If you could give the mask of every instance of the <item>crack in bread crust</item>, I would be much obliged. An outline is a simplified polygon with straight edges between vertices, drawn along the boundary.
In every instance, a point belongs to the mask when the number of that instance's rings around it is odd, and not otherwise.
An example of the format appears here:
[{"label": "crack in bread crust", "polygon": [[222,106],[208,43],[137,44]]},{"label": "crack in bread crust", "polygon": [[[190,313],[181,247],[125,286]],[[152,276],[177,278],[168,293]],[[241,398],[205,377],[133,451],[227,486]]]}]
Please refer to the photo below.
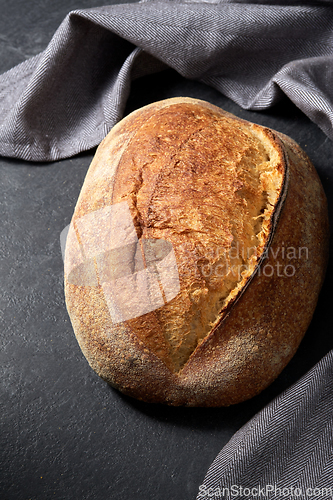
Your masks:
[{"label": "crack in bread crust", "polygon": [[[138,237],[164,239],[171,242],[175,251],[181,287],[180,293],[169,303],[143,317],[129,320],[128,325],[154,353],[158,344],[159,355],[171,370],[180,371],[198,345],[222,318],[229,302],[233,301],[254,271],[269,235],[269,225],[274,206],[263,186],[260,176],[268,170],[277,178],[274,203],[279,196],[284,177],[269,159],[269,155],[263,141],[246,126],[234,128],[234,119],[224,119],[208,110],[203,110],[198,106],[189,104],[160,110],[153,121],[138,125],[139,132],[132,139],[118,166],[113,195],[114,202],[127,200],[137,229]],[[241,244],[243,248],[236,257],[229,256]],[[212,135],[216,140],[213,146],[209,140]],[[161,343],[165,347],[161,353]],[[212,271],[207,274],[207,267]],[[211,257],[214,252],[219,255]]]}]

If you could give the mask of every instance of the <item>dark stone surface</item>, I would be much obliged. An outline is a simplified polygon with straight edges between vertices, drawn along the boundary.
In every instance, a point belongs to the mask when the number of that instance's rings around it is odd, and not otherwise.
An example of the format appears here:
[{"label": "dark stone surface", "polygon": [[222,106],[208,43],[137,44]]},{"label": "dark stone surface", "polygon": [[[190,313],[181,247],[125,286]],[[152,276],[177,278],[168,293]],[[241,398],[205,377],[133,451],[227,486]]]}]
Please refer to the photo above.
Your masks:
[{"label": "dark stone surface", "polygon": [[[0,500],[98,499],[136,500],[147,499],[194,499],[209,466],[222,447],[238,429],[275,396],[292,384],[333,347],[331,303],[332,295],[332,263],[330,263],[326,279],[312,323],[295,357],[274,384],[259,396],[243,404],[224,409],[194,409],[172,408],[145,404],[123,396],[106,385],[89,367],[76,342],[64,303],[62,261],[59,242],[60,231],[69,223],[77,197],[93,154],[91,150],[71,159],[49,164],[37,164],[0,158],[0,201],[1,223],[0,245],[1,401],[0,466]],[[168,70],[157,75],[137,80],[133,85],[126,112],[155,100],[181,95],[186,95],[208,100],[239,116],[279,130],[293,137],[307,151],[318,171],[328,197],[331,220],[333,213],[333,197],[332,142],[294,106],[286,100],[267,112],[247,112],[217,92],[201,84],[185,80],[172,71]],[[101,5],[98,0],[43,0],[6,2],[2,0],[0,24],[0,72],[4,71],[43,49],[68,11],[80,7],[84,8]]]}]

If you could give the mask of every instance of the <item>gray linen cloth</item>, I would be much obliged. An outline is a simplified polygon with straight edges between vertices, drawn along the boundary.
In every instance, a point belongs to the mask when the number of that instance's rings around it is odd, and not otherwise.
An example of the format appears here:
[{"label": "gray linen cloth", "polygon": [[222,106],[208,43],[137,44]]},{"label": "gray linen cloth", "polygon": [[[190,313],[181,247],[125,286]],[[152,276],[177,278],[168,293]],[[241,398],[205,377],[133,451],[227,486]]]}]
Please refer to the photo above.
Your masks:
[{"label": "gray linen cloth", "polygon": [[173,68],[186,78],[199,80],[215,88],[245,108],[259,110],[273,105],[285,94],[329,136],[333,139],[333,92],[332,79],[333,57],[333,7],[327,2],[272,4],[214,1],[148,1],[131,4],[126,4],[72,11],[64,20],[45,51],[0,76],[0,155],[15,157],[27,160],[46,161],[64,158],[97,145],[122,115],[129,92],[131,79],[167,67]]},{"label": "gray linen cloth", "polygon": [[333,351],[331,351],[311,370],[295,384],[271,402],[236,433],[218,455],[209,469],[203,482],[199,489],[197,500],[222,499],[240,499],[263,500],[268,499],[305,500],[322,499],[327,500],[333,498],[333,418],[332,413],[333,391]]},{"label": "gray linen cloth", "polygon": [[[217,89],[244,108],[260,110],[275,104],[285,94],[332,139],[333,137],[333,5],[329,2],[269,2],[193,1],[149,1],[73,11],[64,20],[45,51],[0,76],[0,154],[32,161],[50,161],[67,157],[97,145],[122,116],[133,78],[170,67],[185,77],[203,82]],[[267,406],[236,434],[216,458],[198,492],[198,499],[219,498],[319,498],[325,500],[333,497],[333,452],[332,420],[333,384],[332,380],[333,352],[329,354],[297,383]]]}]

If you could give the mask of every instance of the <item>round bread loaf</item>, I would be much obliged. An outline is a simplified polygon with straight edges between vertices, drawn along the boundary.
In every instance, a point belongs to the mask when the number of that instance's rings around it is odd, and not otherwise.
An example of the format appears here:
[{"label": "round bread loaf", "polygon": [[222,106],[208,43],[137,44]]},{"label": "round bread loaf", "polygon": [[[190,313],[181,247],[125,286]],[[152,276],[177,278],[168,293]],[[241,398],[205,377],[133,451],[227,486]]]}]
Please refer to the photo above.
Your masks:
[{"label": "round bread loaf", "polygon": [[149,402],[191,406],[225,406],[243,401],[257,395],[275,379],[295,353],[312,317],[323,280],[327,260],[328,226],[326,199],[316,171],[306,155],[294,141],[282,134],[240,119],[206,102],[189,98],[173,98],[151,104],[133,112],[114,127],[100,145],[89,169],[77,203],[67,238],[65,258],[65,291],[67,307],[78,342],[91,367],[107,382],[127,395]]}]

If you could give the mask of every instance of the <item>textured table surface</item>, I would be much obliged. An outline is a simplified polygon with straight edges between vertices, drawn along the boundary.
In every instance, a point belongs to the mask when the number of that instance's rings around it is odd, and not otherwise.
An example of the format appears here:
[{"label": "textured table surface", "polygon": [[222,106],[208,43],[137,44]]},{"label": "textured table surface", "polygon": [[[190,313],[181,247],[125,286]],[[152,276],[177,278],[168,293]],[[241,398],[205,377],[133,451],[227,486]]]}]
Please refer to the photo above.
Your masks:
[{"label": "textured table surface", "polygon": [[[332,264],[329,265],[327,276],[312,323],[295,357],[273,385],[259,396],[243,404],[224,409],[183,409],[144,404],[123,396],[109,387],[90,369],[77,344],[65,307],[63,288],[63,267],[59,241],[60,232],[70,221],[74,206],[94,151],[90,151],[70,159],[48,164],[28,163],[0,157],[0,277],[1,371],[0,500],[91,499],[147,500],[194,499],[206,472],[216,455],[235,432],[275,396],[293,383],[333,347],[332,294]],[[333,143],[288,101],[266,112],[246,112],[217,92],[201,84],[185,80],[170,69],[162,73],[138,80],[133,85],[126,112],[155,100],[182,95],[205,99],[239,116],[276,129],[293,137],[309,155],[318,171],[328,198],[331,221],[333,213]],[[61,21],[70,10],[101,5],[97,0],[36,0],[29,2],[19,0],[1,1],[0,34],[0,72],[4,71],[44,49]]]}]

